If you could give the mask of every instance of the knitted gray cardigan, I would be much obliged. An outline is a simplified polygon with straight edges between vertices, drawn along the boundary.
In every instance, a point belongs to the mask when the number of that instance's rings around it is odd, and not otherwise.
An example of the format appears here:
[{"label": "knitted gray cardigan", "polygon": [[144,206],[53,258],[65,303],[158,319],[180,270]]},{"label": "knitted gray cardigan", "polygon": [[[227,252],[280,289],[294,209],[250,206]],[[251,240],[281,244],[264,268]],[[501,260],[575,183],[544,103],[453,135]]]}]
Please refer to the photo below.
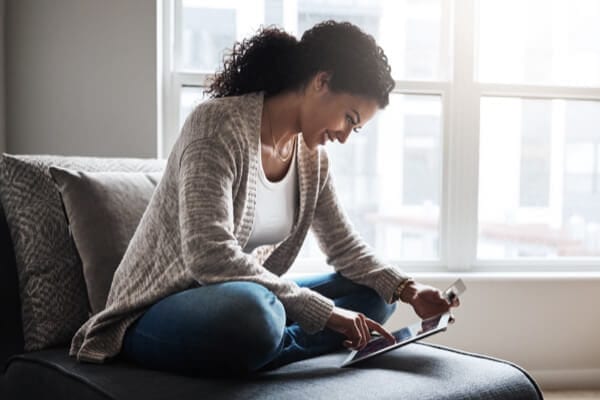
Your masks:
[{"label": "knitted gray cardigan", "polygon": [[235,280],[256,282],[271,290],[281,301],[289,318],[297,322],[309,334],[323,329],[334,307],[331,300],[307,288],[300,288],[292,281],[279,277],[289,269],[311,227],[330,265],[345,277],[374,289],[388,302],[392,301],[393,290],[408,276],[393,267],[382,264],[353,230],[337,201],[324,148],[310,150],[299,136],[298,147],[299,206],[290,235],[276,246],[259,248],[249,255],[242,251],[249,238],[254,218],[260,146],[259,142],[263,99],[262,92],[242,96],[221,98],[205,102],[196,108],[187,119],[168,159],[164,173],[114,275],[105,309],[90,318],[77,332],[72,341],[69,354],[81,361],[100,363],[119,354],[126,329],[152,305],[167,296],[195,286]]}]

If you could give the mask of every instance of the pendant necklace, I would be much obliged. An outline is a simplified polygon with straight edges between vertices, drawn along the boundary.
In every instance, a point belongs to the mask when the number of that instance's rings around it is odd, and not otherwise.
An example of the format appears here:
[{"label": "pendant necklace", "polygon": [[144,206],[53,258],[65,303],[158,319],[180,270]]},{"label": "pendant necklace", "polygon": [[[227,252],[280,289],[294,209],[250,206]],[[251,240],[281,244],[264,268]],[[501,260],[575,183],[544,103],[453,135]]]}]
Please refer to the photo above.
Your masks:
[{"label": "pendant necklace", "polygon": [[288,161],[293,153],[293,145],[295,142],[295,136],[294,138],[292,146],[288,153],[286,157],[283,157],[277,147],[277,144],[274,137],[272,129],[272,126],[270,114],[270,110],[267,110],[270,132],[274,149],[273,153],[274,152],[279,160],[284,163]]}]

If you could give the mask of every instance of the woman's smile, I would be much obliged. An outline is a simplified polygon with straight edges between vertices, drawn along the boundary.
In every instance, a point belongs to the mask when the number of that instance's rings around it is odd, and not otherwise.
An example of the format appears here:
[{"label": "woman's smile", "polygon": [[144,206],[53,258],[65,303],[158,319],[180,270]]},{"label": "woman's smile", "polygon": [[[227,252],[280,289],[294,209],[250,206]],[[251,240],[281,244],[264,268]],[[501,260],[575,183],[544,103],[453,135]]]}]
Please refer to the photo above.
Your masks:
[{"label": "woman's smile", "polygon": [[333,137],[329,132],[330,131],[325,131],[323,134],[323,136],[320,144],[324,146],[327,141],[328,140],[332,142],[334,142],[334,138]]}]

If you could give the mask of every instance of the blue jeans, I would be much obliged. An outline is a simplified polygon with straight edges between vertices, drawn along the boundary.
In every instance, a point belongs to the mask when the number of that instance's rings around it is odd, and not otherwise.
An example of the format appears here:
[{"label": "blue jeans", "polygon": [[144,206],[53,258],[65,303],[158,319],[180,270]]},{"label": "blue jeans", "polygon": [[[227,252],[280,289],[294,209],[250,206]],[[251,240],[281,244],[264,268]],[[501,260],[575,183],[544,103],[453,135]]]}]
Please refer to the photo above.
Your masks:
[{"label": "blue jeans", "polygon": [[[263,286],[252,282],[232,281],[222,283],[196,287],[168,296],[152,306],[127,329],[120,356],[147,368],[171,371],[188,375],[240,375],[271,370],[287,364],[344,348],[342,344],[345,336],[327,328],[314,334],[305,333],[297,323],[286,319],[286,314],[282,304],[273,293]],[[293,279],[300,287],[308,287],[333,300],[336,306],[362,313],[368,317],[382,324],[386,322],[396,308],[396,304],[387,304],[373,289],[354,283],[337,273],[330,273]]]}]

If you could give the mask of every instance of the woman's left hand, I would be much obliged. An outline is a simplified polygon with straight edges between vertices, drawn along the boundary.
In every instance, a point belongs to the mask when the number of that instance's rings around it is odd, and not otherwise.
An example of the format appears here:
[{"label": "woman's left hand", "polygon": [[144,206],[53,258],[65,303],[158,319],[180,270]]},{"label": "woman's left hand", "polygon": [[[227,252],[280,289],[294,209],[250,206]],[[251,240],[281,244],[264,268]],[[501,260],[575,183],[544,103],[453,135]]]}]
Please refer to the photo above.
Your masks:
[{"label": "woman's left hand", "polygon": [[416,282],[413,282],[405,287],[400,298],[401,301],[411,304],[418,316],[422,319],[426,319],[449,311],[451,307],[458,307],[460,304],[457,297],[450,305],[444,298],[441,291],[434,287]]}]

